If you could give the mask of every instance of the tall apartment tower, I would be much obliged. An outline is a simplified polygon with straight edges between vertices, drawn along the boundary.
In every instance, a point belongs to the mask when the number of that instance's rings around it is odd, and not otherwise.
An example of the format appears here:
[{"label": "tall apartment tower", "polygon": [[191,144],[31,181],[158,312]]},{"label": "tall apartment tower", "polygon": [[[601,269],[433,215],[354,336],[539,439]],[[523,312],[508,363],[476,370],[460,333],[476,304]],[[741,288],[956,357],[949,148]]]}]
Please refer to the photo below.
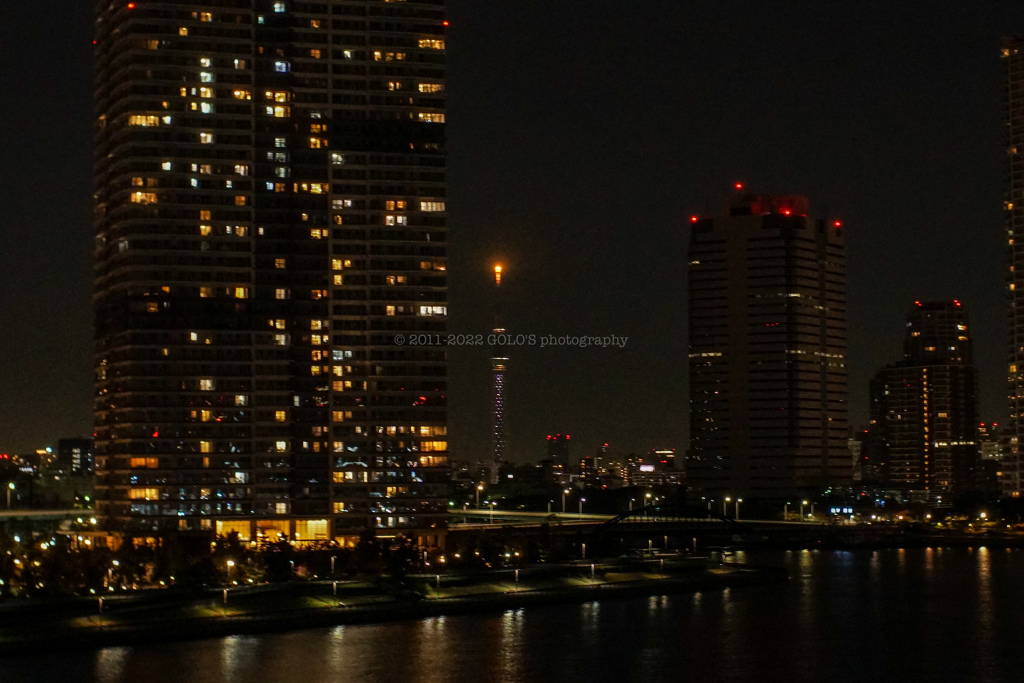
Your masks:
[{"label": "tall apartment tower", "polygon": [[177,530],[237,533],[244,539],[339,540],[349,544],[367,530],[416,538],[423,546],[439,543],[444,533],[447,479],[446,356],[442,348],[401,343],[396,335],[441,334],[446,328],[445,113],[444,0],[282,0],[138,0],[131,2],[96,1],[95,261],[97,505],[107,528],[136,536]]},{"label": "tall apartment tower", "polygon": [[977,488],[978,438],[976,372],[972,362],[972,346],[967,315],[960,302],[923,302],[917,301],[907,316],[903,359],[880,370],[870,384],[871,417],[870,432],[878,443],[880,469],[879,483],[898,492],[906,500],[944,504],[957,495]]},{"label": "tall apartment tower", "polygon": [[844,255],[841,223],[809,218],[806,197],[742,195],[732,205],[727,215],[713,218],[692,217],[689,262],[689,308],[690,446],[686,466],[689,482],[700,495],[782,498],[849,484],[852,472],[848,450],[846,305]]},{"label": "tall apartment tower", "polygon": [[[1005,458],[1015,468],[1021,458],[1020,446],[1024,443],[1024,35],[1003,38],[1002,54],[1004,69],[1004,87],[1006,122],[1006,138],[1007,182],[1004,203],[1009,268],[1008,279],[1008,397],[1009,417],[1005,433],[1009,440],[1009,450]],[[1007,489],[1006,494],[1013,497],[1021,496],[1021,486],[1015,484]]]}]

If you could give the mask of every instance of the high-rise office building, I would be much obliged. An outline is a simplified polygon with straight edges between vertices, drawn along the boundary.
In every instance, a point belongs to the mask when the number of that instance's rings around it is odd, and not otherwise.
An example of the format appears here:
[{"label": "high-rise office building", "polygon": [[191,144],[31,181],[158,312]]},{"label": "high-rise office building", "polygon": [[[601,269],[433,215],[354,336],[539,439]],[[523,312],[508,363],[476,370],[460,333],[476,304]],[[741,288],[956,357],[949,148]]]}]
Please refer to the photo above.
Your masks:
[{"label": "high-rise office building", "polygon": [[870,383],[871,431],[877,435],[883,466],[879,484],[895,490],[906,499],[937,503],[950,502],[953,496],[977,488],[978,440],[976,373],[973,364],[968,318],[959,301],[949,302],[916,302],[907,317],[903,359],[880,370]]},{"label": "high-rise office building", "polygon": [[416,333],[439,334],[446,328],[445,75],[444,0],[332,0],[109,1],[96,2],[96,205],[96,452],[98,510],[108,528],[136,535],[178,530],[237,532],[244,539],[353,540],[367,530],[439,544],[445,523],[447,474],[446,357],[442,347],[416,344]]},{"label": "high-rise office building", "polygon": [[562,434],[549,434],[546,439],[547,445],[547,459],[551,460],[556,467],[560,467],[564,471],[568,471],[571,465],[570,452],[570,444],[571,436],[568,434]]},{"label": "high-rise office building", "polygon": [[727,215],[705,218],[693,216],[689,258],[689,318],[690,444],[686,466],[688,483],[704,494],[773,498],[818,491],[850,483],[852,470],[848,453],[845,276],[841,222],[810,218],[805,197],[742,195],[733,203]]},{"label": "high-rise office building", "polygon": [[55,459],[56,464],[62,471],[74,474],[88,475],[94,473],[94,444],[92,438],[64,438],[58,440]]},{"label": "high-rise office building", "polygon": [[[1009,270],[1007,279],[1008,293],[1008,398],[1009,418],[1005,426],[1005,434],[1009,441],[1009,448],[1005,456],[1009,468],[1019,471],[1024,433],[1024,237],[1024,138],[1024,35],[1004,37],[1002,48],[1006,126],[1006,188],[1004,206]],[[1020,497],[1023,487],[1011,486],[1005,492],[1007,496]]]}]

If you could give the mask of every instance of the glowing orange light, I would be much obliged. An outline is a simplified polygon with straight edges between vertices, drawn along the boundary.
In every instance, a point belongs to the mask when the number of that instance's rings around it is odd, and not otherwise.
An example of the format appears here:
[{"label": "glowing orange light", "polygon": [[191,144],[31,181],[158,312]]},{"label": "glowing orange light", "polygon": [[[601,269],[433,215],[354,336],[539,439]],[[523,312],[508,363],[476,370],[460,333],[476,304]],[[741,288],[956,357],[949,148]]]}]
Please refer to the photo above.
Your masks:
[{"label": "glowing orange light", "polygon": [[444,26],[449,26],[449,21],[446,20],[442,22]]},{"label": "glowing orange light", "polygon": [[495,265],[494,268],[495,284],[500,286],[502,276],[503,268],[499,265]]},{"label": "glowing orange light", "polygon": [[136,5],[134,2],[130,2],[128,3],[127,4],[127,8],[130,9],[134,9]]}]

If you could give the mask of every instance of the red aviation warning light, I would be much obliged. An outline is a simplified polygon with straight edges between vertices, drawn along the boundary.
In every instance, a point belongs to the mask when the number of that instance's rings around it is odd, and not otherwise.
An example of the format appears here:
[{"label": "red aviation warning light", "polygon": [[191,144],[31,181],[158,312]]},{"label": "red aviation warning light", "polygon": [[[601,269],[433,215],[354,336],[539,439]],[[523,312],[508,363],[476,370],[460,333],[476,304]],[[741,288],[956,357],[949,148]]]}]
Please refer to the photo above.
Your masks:
[{"label": "red aviation warning light", "polygon": [[691,223],[695,223],[699,220],[698,216],[694,215],[690,216],[690,221]]},{"label": "red aviation warning light", "polygon": [[838,228],[838,227],[842,227],[842,222],[838,220],[834,221],[834,226]]},{"label": "red aviation warning light", "polygon": [[734,184],[734,188],[737,190],[742,190],[744,186],[743,187],[743,183],[739,182],[738,182]]},{"label": "red aviation warning light", "polygon": [[136,3],[132,2],[128,2],[130,3],[127,3],[127,9],[129,9],[130,10],[135,8],[136,7]]}]

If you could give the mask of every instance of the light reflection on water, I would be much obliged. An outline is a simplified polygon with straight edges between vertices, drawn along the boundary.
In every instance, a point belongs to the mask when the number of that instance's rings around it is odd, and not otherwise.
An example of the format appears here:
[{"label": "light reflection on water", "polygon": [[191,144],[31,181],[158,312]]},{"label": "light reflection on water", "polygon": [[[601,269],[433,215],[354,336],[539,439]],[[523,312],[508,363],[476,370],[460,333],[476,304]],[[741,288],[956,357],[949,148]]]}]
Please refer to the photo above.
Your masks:
[{"label": "light reflection on water", "polygon": [[106,683],[331,683],[337,681],[431,683],[453,681],[680,680],[784,680],[788,683],[878,680],[1019,680],[1011,671],[1024,669],[1024,652],[1015,642],[1024,625],[1024,551],[946,548],[841,552],[831,551],[747,552],[743,558],[752,563],[772,563],[789,568],[789,583],[683,594],[511,610],[500,614],[450,617],[259,636],[237,636],[212,640],[66,654],[60,661],[46,656],[15,658],[4,663],[2,683],[39,683],[59,680]]}]

